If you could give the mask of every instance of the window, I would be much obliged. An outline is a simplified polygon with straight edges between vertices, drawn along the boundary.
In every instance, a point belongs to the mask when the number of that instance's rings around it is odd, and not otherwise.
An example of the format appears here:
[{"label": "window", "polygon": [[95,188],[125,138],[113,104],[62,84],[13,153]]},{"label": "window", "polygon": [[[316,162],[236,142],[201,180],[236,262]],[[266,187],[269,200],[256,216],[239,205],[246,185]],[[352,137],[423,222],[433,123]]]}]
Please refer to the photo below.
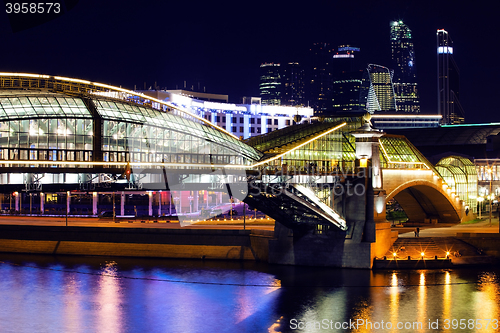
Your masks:
[{"label": "window", "polygon": [[250,124],[255,124],[255,118],[250,118]]},{"label": "window", "polygon": [[256,131],[259,135],[261,133],[261,129],[262,128],[258,127],[257,126]]},{"label": "window", "polygon": [[250,133],[255,133],[255,128],[253,127],[250,128]]},{"label": "window", "polygon": [[239,130],[240,133],[243,133],[244,129],[243,127],[240,127]]},{"label": "window", "polygon": [[237,129],[237,127],[235,126],[232,127],[232,132],[235,133]]},{"label": "window", "polygon": [[222,122],[224,122],[225,124],[226,120],[226,116],[222,116]]},{"label": "window", "polygon": [[270,125],[272,124],[272,119],[267,119],[267,124]]},{"label": "window", "polygon": [[259,117],[257,120],[257,124],[261,124],[261,120]]},{"label": "window", "polygon": [[244,118],[242,117],[239,118],[239,123],[242,124],[244,123]]},{"label": "window", "polygon": [[220,122],[220,116],[216,116],[216,121],[217,123]]},{"label": "window", "polygon": [[290,124],[290,120],[286,120],[286,126],[289,126]]},{"label": "window", "polygon": [[274,125],[278,125],[278,119],[274,119]]}]

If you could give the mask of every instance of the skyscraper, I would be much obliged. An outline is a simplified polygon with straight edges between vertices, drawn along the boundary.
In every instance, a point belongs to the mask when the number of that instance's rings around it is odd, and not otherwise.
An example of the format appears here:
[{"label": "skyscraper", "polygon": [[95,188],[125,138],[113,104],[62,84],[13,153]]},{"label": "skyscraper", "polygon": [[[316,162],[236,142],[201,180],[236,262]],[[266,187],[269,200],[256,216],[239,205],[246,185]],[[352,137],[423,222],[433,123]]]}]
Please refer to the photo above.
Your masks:
[{"label": "skyscraper", "polygon": [[394,73],[386,67],[373,64],[368,64],[367,73],[369,77],[369,87],[366,99],[366,110],[371,113],[378,111],[385,111],[394,112],[396,108],[395,95],[392,79]]},{"label": "skyscraper", "polygon": [[280,64],[269,63],[265,63],[260,65],[260,71],[261,71],[259,88],[260,92],[260,96],[262,100],[262,104],[267,105],[281,105],[281,85]]},{"label": "skyscraper", "polygon": [[355,111],[364,109],[365,105],[359,101],[362,89],[364,89],[366,85],[363,84],[364,77],[363,72],[356,62],[357,58],[355,57],[356,53],[360,52],[359,48],[348,45],[341,45],[333,56],[332,63],[333,72],[332,93],[332,108],[333,114],[343,113],[347,111]]},{"label": "skyscraper", "polygon": [[310,50],[311,64],[308,92],[309,90],[309,106],[313,107],[315,114],[322,116],[331,111],[332,107],[331,87],[332,83],[332,59],[333,51],[329,43],[314,43]]},{"label": "skyscraper", "polygon": [[391,22],[391,29],[390,33],[392,54],[392,67],[394,71],[394,90],[396,98],[396,112],[420,112],[420,108],[416,72],[415,55],[411,30],[400,20]]},{"label": "skyscraper", "polygon": [[437,31],[437,52],[438,90],[438,113],[443,116],[442,120],[443,124],[459,124],[464,122],[464,111],[459,100],[459,70],[453,58],[453,43],[447,31],[441,29]]},{"label": "skyscraper", "polygon": [[304,93],[305,86],[304,69],[296,62],[292,62],[284,64],[282,72],[282,92],[283,90],[282,99],[282,105],[287,105],[294,106],[305,105],[305,91]]}]

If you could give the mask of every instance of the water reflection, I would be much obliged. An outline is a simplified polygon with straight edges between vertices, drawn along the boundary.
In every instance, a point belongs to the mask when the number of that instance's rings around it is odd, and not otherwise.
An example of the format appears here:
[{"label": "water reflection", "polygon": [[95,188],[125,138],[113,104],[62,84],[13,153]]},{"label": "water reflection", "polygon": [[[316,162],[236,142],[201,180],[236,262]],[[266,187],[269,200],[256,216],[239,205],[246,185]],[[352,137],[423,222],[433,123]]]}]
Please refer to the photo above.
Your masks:
[{"label": "water reflection", "polygon": [[[429,321],[441,320],[439,331],[446,331],[443,325],[445,319],[500,318],[500,293],[499,270],[374,271],[278,266],[253,263],[117,259],[107,261],[100,258],[66,258],[0,255],[0,316],[2,331],[21,332],[47,331],[54,332],[252,332],[322,332],[327,331],[386,332],[419,331],[427,333]],[[492,326],[480,332],[494,331]]]}]

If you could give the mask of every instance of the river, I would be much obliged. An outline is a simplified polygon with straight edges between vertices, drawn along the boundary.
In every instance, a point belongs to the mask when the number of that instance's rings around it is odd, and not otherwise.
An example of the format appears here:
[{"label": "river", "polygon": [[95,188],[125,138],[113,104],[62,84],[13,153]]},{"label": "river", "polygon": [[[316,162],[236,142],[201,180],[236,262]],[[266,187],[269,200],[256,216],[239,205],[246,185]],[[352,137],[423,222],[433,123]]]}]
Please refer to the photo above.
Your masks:
[{"label": "river", "polygon": [[0,332],[232,332],[472,332],[500,332],[500,268],[379,271],[281,266],[252,262],[173,260],[0,254]]}]

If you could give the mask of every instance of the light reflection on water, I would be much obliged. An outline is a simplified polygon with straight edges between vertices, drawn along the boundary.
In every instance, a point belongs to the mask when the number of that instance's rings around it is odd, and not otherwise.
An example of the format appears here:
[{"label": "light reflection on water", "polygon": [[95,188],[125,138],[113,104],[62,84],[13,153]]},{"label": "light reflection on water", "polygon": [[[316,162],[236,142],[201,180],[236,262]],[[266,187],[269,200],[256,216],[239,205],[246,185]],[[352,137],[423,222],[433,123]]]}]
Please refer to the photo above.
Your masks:
[{"label": "light reflection on water", "polygon": [[[500,319],[500,292],[499,269],[396,271],[375,271],[277,266],[253,263],[204,261],[160,260],[143,259],[28,256],[0,254],[0,332],[326,332],[354,331],[359,332],[427,332],[429,321],[440,320],[440,331],[457,332],[444,329],[443,319]],[[423,325],[414,329],[376,329],[372,326],[382,322],[395,324],[399,322],[419,322]],[[372,327],[363,325],[354,330],[335,329],[335,324],[349,321],[371,323]],[[480,332],[494,332],[491,326]],[[292,329],[292,323],[304,329]]]}]

